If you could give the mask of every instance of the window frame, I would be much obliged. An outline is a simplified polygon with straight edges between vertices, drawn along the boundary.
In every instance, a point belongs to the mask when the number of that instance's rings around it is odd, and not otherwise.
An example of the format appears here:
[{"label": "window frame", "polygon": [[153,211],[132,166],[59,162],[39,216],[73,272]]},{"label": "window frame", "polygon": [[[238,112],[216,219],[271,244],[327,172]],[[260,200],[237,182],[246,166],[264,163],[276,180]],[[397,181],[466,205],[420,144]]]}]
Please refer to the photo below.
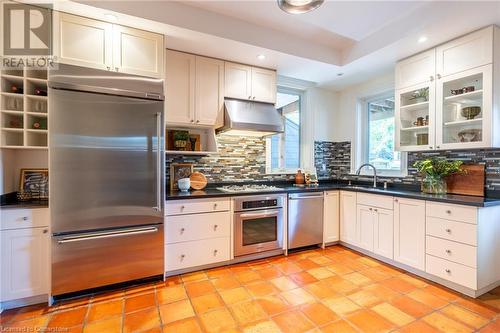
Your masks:
[{"label": "window frame", "polygon": [[[396,98],[395,90],[391,89],[378,94],[365,97],[358,99],[358,109],[360,113],[358,129],[360,139],[357,146],[358,152],[357,156],[359,157],[354,165],[355,169],[351,171],[354,175],[360,166],[365,163],[369,163],[369,104],[372,102],[388,96],[392,94]],[[377,176],[399,178],[408,176],[408,153],[400,151],[401,157],[401,166],[400,170],[377,169]],[[360,175],[373,175],[373,171],[371,169],[363,168],[360,173]],[[394,140],[396,140],[396,133],[394,133]],[[393,147],[396,147],[395,143]]]},{"label": "window frame", "polygon": [[[277,86],[277,92],[300,95],[299,96],[300,127],[299,132],[299,165],[298,169],[304,170],[304,153],[303,148],[304,130],[305,108],[306,102],[305,104],[306,93],[304,90],[298,89],[282,86]],[[265,137],[266,143],[266,174],[294,174],[297,172],[297,168],[278,168],[272,169],[272,159],[271,148],[272,150],[271,136]]]}]

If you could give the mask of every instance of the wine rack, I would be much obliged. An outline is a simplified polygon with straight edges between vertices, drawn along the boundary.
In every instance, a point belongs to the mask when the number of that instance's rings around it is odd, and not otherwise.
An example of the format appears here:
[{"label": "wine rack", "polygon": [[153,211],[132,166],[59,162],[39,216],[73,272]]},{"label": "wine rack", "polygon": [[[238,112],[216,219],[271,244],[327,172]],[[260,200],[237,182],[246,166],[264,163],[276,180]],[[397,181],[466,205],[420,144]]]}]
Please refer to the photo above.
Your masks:
[{"label": "wine rack", "polygon": [[13,70],[5,69],[0,72],[0,148],[6,148],[29,149],[47,149],[48,145],[48,101],[47,70],[36,70],[26,68]]}]

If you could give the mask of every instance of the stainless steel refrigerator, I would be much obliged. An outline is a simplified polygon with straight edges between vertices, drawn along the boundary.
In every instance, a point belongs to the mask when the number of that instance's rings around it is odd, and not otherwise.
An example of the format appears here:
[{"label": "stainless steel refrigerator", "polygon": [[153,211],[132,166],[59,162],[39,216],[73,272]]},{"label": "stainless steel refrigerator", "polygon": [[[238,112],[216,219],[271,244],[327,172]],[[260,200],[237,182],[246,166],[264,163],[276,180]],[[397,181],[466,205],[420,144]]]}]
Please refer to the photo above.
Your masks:
[{"label": "stainless steel refrigerator", "polygon": [[150,79],[105,71],[92,70],[80,67],[60,65],[59,69],[49,73],[49,173],[49,180],[52,244],[52,277],[51,294],[56,296],[104,286],[163,274],[164,148],[164,105],[163,80]]}]

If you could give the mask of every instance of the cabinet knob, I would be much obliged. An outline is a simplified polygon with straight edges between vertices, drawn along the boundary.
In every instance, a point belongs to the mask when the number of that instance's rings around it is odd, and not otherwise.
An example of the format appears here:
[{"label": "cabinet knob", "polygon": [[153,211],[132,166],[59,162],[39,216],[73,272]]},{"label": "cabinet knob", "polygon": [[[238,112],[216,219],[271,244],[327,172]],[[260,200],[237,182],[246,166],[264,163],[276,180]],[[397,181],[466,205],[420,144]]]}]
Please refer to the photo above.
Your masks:
[{"label": "cabinet knob", "polygon": [[181,234],[183,234],[185,230],[185,228],[181,228],[180,231]]},{"label": "cabinet knob", "polygon": [[444,251],[448,254],[451,254],[451,250],[447,249]]},{"label": "cabinet knob", "polygon": [[213,252],[214,256],[217,256],[218,250],[214,250]]},{"label": "cabinet knob", "polygon": [[374,209],[375,212],[378,212],[378,209]]},{"label": "cabinet knob", "polygon": [[24,216],[26,217],[22,217],[23,222],[24,221],[27,221],[28,219],[28,217]]},{"label": "cabinet knob", "polygon": [[256,97],[254,95],[252,99],[255,100]]},{"label": "cabinet knob", "polygon": [[436,75],[437,79],[441,79],[441,75],[439,74]]},{"label": "cabinet knob", "polygon": [[440,146],[436,146],[436,149],[440,149]]},{"label": "cabinet knob", "polygon": [[195,121],[192,119],[189,121],[192,123]]},{"label": "cabinet knob", "polygon": [[251,99],[252,97],[253,96],[248,96],[248,99]]},{"label": "cabinet knob", "polygon": [[183,253],[180,257],[181,262],[183,259],[184,261],[185,256]]},{"label": "cabinet knob", "polygon": [[199,123],[200,121],[201,120],[196,120],[196,123]]},{"label": "cabinet knob", "polygon": [[215,230],[213,231],[216,231],[218,227],[218,225],[214,225],[213,229]]},{"label": "cabinet knob", "polygon": [[430,148],[432,151],[433,147],[434,146],[429,146],[429,150]]},{"label": "cabinet knob", "polygon": [[394,199],[395,202],[399,202],[399,200],[398,199]]},{"label": "cabinet knob", "polygon": [[217,208],[217,204],[216,202],[213,206],[213,209],[216,209]]},{"label": "cabinet knob", "polygon": [[448,214],[451,214],[451,210],[446,210],[447,215]]},{"label": "cabinet knob", "polygon": [[451,229],[448,228],[444,230],[448,233],[451,233]]},{"label": "cabinet knob", "polygon": [[115,67],[115,70],[118,72],[119,71],[119,67]]},{"label": "cabinet knob", "polygon": [[433,76],[430,76],[429,79],[431,82],[435,79],[434,78]]},{"label": "cabinet knob", "polygon": [[109,66],[107,66],[107,70],[111,70],[111,67]]},{"label": "cabinet knob", "polygon": [[44,229],[43,232],[44,234],[48,233],[48,229]]},{"label": "cabinet knob", "polygon": [[183,204],[180,208],[181,212],[182,211],[186,208],[185,207]]},{"label": "cabinet knob", "polygon": [[371,211],[374,209],[370,208],[368,209]]},{"label": "cabinet knob", "polygon": [[446,274],[447,273],[451,273],[451,270],[449,269],[445,269]]}]

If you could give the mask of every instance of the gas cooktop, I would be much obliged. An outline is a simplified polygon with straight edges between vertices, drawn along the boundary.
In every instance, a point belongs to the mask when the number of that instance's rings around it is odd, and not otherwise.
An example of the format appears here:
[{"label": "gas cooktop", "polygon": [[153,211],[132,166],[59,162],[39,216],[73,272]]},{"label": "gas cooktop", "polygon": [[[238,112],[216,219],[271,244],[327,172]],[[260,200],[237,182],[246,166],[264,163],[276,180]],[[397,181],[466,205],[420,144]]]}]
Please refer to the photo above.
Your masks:
[{"label": "gas cooktop", "polygon": [[278,187],[266,185],[253,184],[249,184],[251,185],[230,185],[216,188],[218,190],[229,193],[238,193],[245,192],[243,193],[249,192],[249,193],[253,192],[268,191],[279,191],[283,189]]}]

